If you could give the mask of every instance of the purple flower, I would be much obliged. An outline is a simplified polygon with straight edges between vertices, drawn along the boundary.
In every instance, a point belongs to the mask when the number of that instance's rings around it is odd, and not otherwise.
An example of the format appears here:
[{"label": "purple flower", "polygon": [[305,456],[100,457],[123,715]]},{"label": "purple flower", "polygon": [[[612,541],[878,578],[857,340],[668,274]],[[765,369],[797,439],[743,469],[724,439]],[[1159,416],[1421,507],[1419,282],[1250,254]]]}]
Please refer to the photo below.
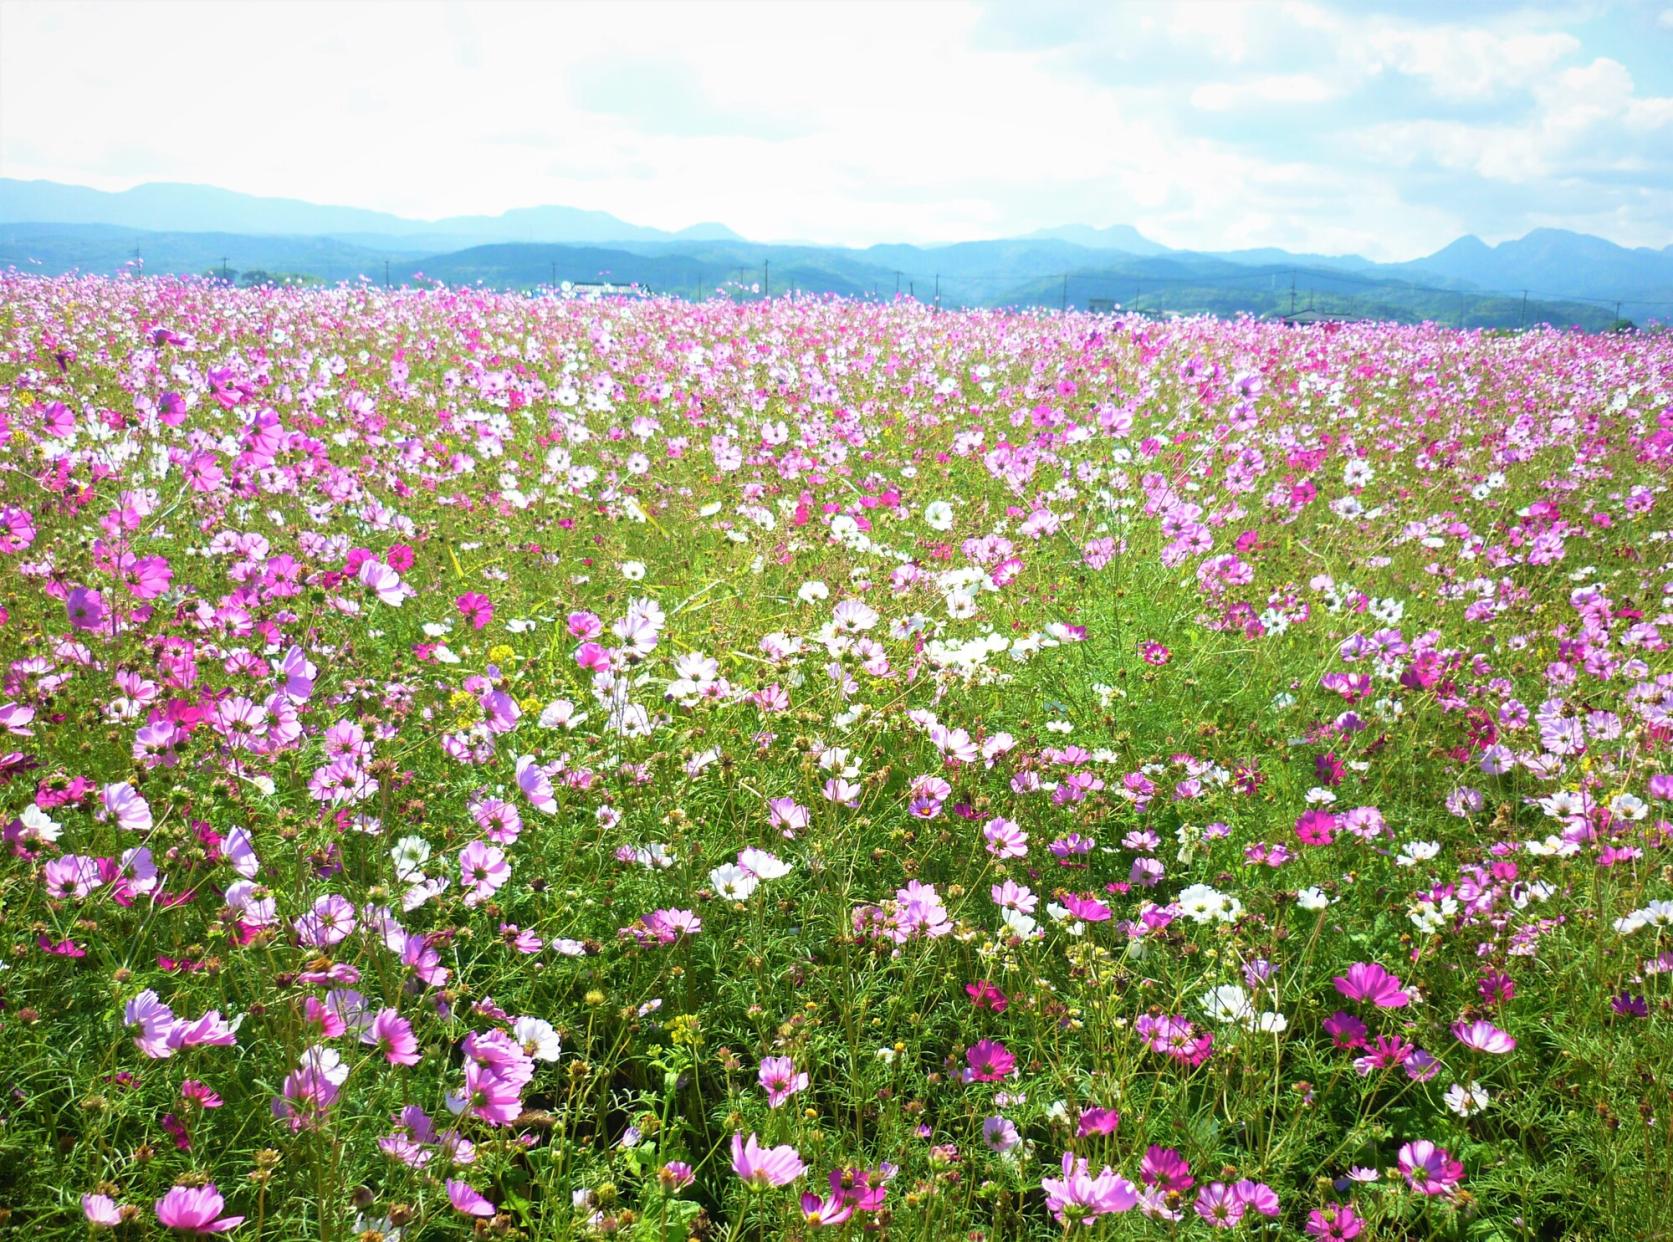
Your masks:
[{"label": "purple flower", "polygon": [[98,628],[107,614],[105,604],[99,592],[93,588],[79,587],[70,591],[66,599],[66,609],[69,621],[74,628],[81,630],[93,630]]}]

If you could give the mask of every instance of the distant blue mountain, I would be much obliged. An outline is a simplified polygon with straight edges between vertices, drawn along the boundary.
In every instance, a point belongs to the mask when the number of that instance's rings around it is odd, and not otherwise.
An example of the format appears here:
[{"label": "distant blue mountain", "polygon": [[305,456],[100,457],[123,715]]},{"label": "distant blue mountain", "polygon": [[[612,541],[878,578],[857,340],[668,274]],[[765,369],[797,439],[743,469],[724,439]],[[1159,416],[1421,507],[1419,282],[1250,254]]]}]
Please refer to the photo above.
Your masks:
[{"label": "distant blue mountain", "polygon": [[698,223],[673,233],[628,223],[608,213],[560,206],[523,207],[498,214],[415,220],[384,212],[244,194],[207,186],[153,182],[115,193],[46,181],[0,180],[0,259],[41,271],[113,271],[140,252],[146,271],[198,272],[223,265],[243,271],[292,273],[330,280],[411,272],[522,287],[547,279],[590,280],[611,264],[614,279],[636,279],[651,287],[690,292],[732,284],[891,296],[940,297],[945,305],[1116,303],[1170,309],[1169,297],[1220,312],[1284,313],[1306,307],[1312,294],[1332,298],[1333,313],[1369,312],[1517,323],[1539,314],[1571,323],[1613,317],[1617,300],[1626,319],[1673,318],[1673,246],[1629,249],[1587,234],[1545,228],[1494,246],[1468,235],[1424,258],[1393,264],[1264,248],[1206,253],[1169,248],[1128,226],[1062,225],[1019,237],[926,246],[887,243],[861,248],[750,243],[721,223]]},{"label": "distant blue mountain", "polygon": [[707,222],[676,233],[630,224],[608,213],[556,206],[515,209],[496,216],[463,216],[425,221],[359,208],[320,205],[293,199],[254,196],[208,186],[173,183],[146,183],[125,191],[111,192],[53,182],[0,179],[0,223],[49,223],[101,224],[168,232],[216,232],[254,235],[339,236],[376,249],[411,249],[410,239],[422,237],[429,249],[444,241],[452,248],[495,242],[582,242],[674,240],[742,240],[726,226]]},{"label": "distant blue mountain", "polygon": [[1115,225],[1102,228],[1083,225],[1066,225],[1034,231],[1025,235],[1021,240],[1048,240],[1061,241],[1096,250],[1115,250],[1145,256],[1167,253],[1170,248],[1146,238],[1133,227],[1126,225]]},{"label": "distant blue mountain", "polygon": [[1598,237],[1559,229],[1543,228],[1491,247],[1472,234],[1462,237],[1430,256],[1402,264],[1381,265],[1384,272],[1404,272],[1414,280],[1430,274],[1480,287],[1516,292],[1526,288],[1534,295],[1556,293],[1606,299],[1673,300],[1673,244],[1660,250],[1621,247]]}]

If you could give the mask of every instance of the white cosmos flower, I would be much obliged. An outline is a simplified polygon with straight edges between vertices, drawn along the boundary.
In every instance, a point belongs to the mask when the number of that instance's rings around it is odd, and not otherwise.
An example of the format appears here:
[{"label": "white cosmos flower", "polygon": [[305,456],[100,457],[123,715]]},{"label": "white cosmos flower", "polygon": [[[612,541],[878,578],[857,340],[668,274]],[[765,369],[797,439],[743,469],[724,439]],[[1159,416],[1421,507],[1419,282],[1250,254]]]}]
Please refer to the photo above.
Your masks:
[{"label": "white cosmos flower", "polygon": [[1223,984],[1209,990],[1200,997],[1200,1002],[1211,1020],[1222,1022],[1230,1021],[1245,1022],[1253,1019],[1255,1015],[1249,994],[1242,986],[1235,984]]},{"label": "white cosmos flower", "polygon": [[774,880],[788,875],[793,868],[793,864],[789,863],[766,851],[753,847],[747,847],[740,852],[737,865],[762,880]]},{"label": "white cosmos flower", "polygon": [[736,864],[728,863],[715,868],[709,872],[710,884],[720,896],[729,900],[740,901],[748,899],[760,884],[760,877]]},{"label": "white cosmos flower", "polygon": [[398,839],[391,848],[391,856],[394,862],[396,878],[402,882],[416,878],[424,865],[432,855],[432,848],[422,836],[410,835]]},{"label": "white cosmos flower", "polygon": [[932,530],[943,532],[952,528],[955,520],[954,511],[950,503],[939,499],[926,506],[923,517]]},{"label": "white cosmos flower", "polygon": [[1467,1117],[1482,1111],[1489,1105],[1491,1097],[1478,1081],[1472,1081],[1466,1086],[1454,1082],[1444,1094],[1443,1099],[1448,1109],[1461,1117]]},{"label": "white cosmos flower", "polygon": [[561,1051],[561,1041],[554,1027],[542,1019],[530,1016],[522,1016],[515,1019],[511,1028],[516,1039],[533,1058],[553,1062],[559,1058]]}]

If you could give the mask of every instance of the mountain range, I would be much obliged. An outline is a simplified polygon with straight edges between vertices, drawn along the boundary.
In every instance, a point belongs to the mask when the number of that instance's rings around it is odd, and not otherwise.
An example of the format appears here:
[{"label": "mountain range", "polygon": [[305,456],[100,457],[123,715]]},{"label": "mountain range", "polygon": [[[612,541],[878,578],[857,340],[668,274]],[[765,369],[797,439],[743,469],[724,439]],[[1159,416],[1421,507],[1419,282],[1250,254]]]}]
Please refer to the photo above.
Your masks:
[{"label": "mountain range", "polygon": [[1493,246],[1467,235],[1423,259],[1380,264],[1361,257],[1297,254],[1273,248],[1216,252],[1172,249],[1127,226],[1064,225],[1013,238],[927,246],[885,244],[862,248],[748,242],[723,224],[701,223],[673,232],[632,224],[607,213],[553,205],[431,220],[178,183],[146,183],[118,193],[53,182],[0,179],[0,265],[44,272],[119,270],[139,258],[146,272],[255,272],[325,279],[427,279],[527,288],[560,280],[630,282],[689,296],[708,296],[720,285],[886,297],[897,292],[949,305],[1120,304],[1138,309],[1425,318],[1499,326],[1544,321],[1608,327],[1618,311],[1624,318],[1673,319],[1673,248],[1626,248],[1594,236],[1547,228]]}]

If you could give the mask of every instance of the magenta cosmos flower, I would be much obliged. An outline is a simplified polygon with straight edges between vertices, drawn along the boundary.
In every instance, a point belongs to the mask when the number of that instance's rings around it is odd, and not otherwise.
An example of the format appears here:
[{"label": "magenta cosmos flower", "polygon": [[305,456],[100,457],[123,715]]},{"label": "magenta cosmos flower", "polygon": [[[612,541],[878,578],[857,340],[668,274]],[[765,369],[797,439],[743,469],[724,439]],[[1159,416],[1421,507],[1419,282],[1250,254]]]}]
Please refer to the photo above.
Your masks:
[{"label": "magenta cosmos flower", "polygon": [[806,1171],[806,1166],[794,1147],[782,1145],[769,1149],[763,1148],[754,1133],[750,1133],[747,1139],[740,1133],[735,1133],[732,1142],[732,1168],[736,1175],[754,1190],[782,1187],[797,1179]]},{"label": "magenta cosmos flower", "polygon": [[1325,1242],[1350,1242],[1359,1237],[1363,1230],[1363,1223],[1351,1206],[1339,1203],[1332,1203],[1310,1212],[1303,1230],[1311,1238],[1321,1239]]},{"label": "magenta cosmos flower", "polygon": [[1368,1002],[1380,1008],[1400,1008],[1409,1004],[1411,996],[1403,989],[1400,979],[1378,964],[1360,962],[1350,966],[1345,976],[1336,977],[1333,981],[1337,990],[1348,999]]},{"label": "magenta cosmos flower", "polygon": [[1016,1058],[1001,1042],[984,1039],[968,1047],[965,1054],[969,1067],[965,1080],[982,1082],[1001,1081],[1015,1069]]},{"label": "magenta cosmos flower", "polygon": [[1450,1193],[1464,1175],[1463,1166],[1443,1148],[1427,1140],[1416,1140],[1402,1145],[1397,1158],[1397,1167],[1414,1190],[1426,1195],[1441,1195]]},{"label": "magenta cosmos flower", "polygon": [[200,1187],[176,1186],[155,1203],[155,1210],[159,1221],[164,1227],[187,1234],[204,1235],[228,1231],[244,1221],[245,1216],[220,1217],[225,1201],[216,1186],[212,1183]]}]

